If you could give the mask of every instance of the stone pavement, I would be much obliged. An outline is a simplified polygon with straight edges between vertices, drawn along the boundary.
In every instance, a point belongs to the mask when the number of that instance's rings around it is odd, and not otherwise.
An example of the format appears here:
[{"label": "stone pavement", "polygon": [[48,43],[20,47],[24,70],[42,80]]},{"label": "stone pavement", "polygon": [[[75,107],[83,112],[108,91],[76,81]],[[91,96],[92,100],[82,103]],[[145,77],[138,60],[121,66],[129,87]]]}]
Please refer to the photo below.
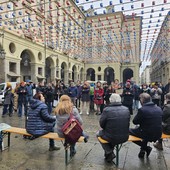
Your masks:
[{"label": "stone pavement", "polygon": [[[154,147],[148,159],[140,160],[138,157],[139,147],[132,142],[128,142],[124,143],[121,149],[120,154],[120,161],[119,166],[117,169],[114,164],[109,164],[104,161],[104,153],[99,143],[96,138],[96,133],[100,128],[98,122],[100,117],[93,114],[88,115],[82,115],[84,123],[83,127],[85,131],[89,134],[90,138],[88,143],[78,143],[76,148],[77,152],[70,164],[66,167],[64,163],[64,149],[61,142],[57,141],[56,144],[62,148],[58,151],[49,152],[48,149],[49,140],[40,138],[31,141],[23,139],[21,135],[11,134],[11,147],[0,154],[0,170],[114,170],[118,169],[125,170],[170,170],[170,140],[164,140],[164,151],[157,151]],[[4,118],[0,117],[0,123],[6,123],[12,126],[21,127],[25,127],[25,117],[18,118],[16,112],[12,118],[8,116]],[[6,137],[4,141],[8,141]],[[0,114],[2,110],[0,107]]]}]

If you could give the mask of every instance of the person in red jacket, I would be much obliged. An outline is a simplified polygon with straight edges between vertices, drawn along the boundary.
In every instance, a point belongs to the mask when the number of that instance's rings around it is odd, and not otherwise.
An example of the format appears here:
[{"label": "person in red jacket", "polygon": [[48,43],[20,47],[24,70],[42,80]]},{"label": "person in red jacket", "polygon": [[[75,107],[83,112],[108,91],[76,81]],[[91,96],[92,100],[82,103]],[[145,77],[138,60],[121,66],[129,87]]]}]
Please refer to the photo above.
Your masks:
[{"label": "person in red jacket", "polygon": [[100,115],[101,114],[100,110],[100,106],[103,104],[104,100],[103,95],[104,97],[104,89],[102,87],[101,82],[97,82],[96,89],[95,87],[94,94],[94,103],[96,104],[97,108],[97,113],[95,114]]}]

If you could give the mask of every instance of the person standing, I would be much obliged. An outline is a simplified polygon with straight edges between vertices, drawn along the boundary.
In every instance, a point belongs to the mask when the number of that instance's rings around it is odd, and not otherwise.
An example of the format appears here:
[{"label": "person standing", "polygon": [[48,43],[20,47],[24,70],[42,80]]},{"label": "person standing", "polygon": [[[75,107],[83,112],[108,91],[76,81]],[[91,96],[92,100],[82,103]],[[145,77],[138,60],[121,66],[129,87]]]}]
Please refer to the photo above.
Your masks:
[{"label": "person standing", "polygon": [[98,81],[94,91],[94,103],[95,103],[97,107],[97,111],[96,115],[101,115],[100,106],[101,108],[101,106],[104,102],[104,90],[103,90],[101,82]]},{"label": "person standing", "polygon": [[68,88],[68,94],[71,99],[73,104],[76,106],[76,102],[77,96],[78,93],[77,88],[74,83],[75,82],[71,82],[69,87]]},{"label": "person standing", "polygon": [[99,122],[102,129],[97,133],[97,137],[101,137],[103,139],[108,141],[110,143],[101,143],[102,147],[104,150],[105,154],[105,158],[107,162],[111,162],[115,157],[115,155],[113,151],[115,146],[115,145],[126,142],[128,139],[129,135],[130,115],[128,108],[122,105],[120,95],[115,93],[112,93],[109,99],[110,100],[110,104],[107,105],[104,109]]},{"label": "person standing", "polygon": [[88,82],[86,81],[85,81],[82,87],[81,92],[81,109],[79,110],[81,110],[80,114],[81,114],[85,111],[87,115],[89,115],[90,103],[90,87]]},{"label": "person standing", "polygon": [[12,92],[12,87],[10,83],[7,83],[7,87],[6,87],[4,95],[4,99],[3,110],[2,117],[6,117],[4,116],[6,115],[8,110],[9,110],[9,115],[11,118],[13,111],[13,102],[14,94]]},{"label": "person standing", "polygon": [[132,110],[133,102],[133,98],[134,96],[132,87],[131,89],[131,84],[128,82],[127,82],[123,91],[122,96],[123,100],[122,104],[127,107],[128,107],[131,115],[133,115],[133,108]]},{"label": "person standing", "polygon": [[165,94],[166,94],[170,92],[170,79],[169,79],[167,84],[165,86],[165,90],[164,88]]},{"label": "person standing", "polygon": [[18,117],[21,117],[22,115],[22,108],[24,105],[24,114],[27,115],[27,90],[25,86],[25,82],[23,80],[20,84],[20,86],[17,91],[18,97]]},{"label": "person standing", "polygon": [[150,142],[154,142],[161,138],[162,132],[162,113],[163,115],[161,108],[154,104],[151,100],[151,99],[150,95],[146,93],[142,93],[140,96],[140,101],[142,106],[138,111],[137,115],[134,117],[133,122],[133,123],[138,126],[135,128],[131,128],[129,131],[131,136],[132,135],[143,139],[141,140],[143,141],[135,141],[134,143],[140,146],[140,151],[138,155],[139,158],[144,158],[146,152],[146,154],[147,158],[150,154],[152,150],[153,149],[149,146],[147,146],[147,143]]}]

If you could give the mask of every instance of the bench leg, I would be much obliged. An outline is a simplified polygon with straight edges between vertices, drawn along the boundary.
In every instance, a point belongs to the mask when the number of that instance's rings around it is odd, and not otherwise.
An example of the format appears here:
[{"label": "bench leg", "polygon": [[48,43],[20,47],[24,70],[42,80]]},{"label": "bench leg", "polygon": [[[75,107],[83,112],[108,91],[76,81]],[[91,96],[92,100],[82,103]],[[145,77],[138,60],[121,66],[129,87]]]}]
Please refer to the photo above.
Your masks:
[{"label": "bench leg", "polygon": [[68,165],[68,148],[65,148],[65,165]]},{"label": "bench leg", "polygon": [[8,147],[10,147],[10,137],[11,133],[9,131],[8,133]]},{"label": "bench leg", "polygon": [[116,145],[116,166],[120,165],[119,164],[119,145]]}]

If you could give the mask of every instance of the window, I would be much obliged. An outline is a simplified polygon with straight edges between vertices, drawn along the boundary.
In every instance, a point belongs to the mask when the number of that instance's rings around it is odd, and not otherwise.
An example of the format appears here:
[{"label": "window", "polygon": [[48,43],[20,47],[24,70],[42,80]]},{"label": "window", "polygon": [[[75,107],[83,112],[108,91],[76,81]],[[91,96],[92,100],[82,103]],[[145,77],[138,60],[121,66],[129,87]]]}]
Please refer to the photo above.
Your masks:
[{"label": "window", "polygon": [[42,75],[42,68],[40,67],[38,67],[38,74],[41,75]]},{"label": "window", "polygon": [[16,63],[12,62],[9,62],[9,71],[15,73],[16,73]]}]

